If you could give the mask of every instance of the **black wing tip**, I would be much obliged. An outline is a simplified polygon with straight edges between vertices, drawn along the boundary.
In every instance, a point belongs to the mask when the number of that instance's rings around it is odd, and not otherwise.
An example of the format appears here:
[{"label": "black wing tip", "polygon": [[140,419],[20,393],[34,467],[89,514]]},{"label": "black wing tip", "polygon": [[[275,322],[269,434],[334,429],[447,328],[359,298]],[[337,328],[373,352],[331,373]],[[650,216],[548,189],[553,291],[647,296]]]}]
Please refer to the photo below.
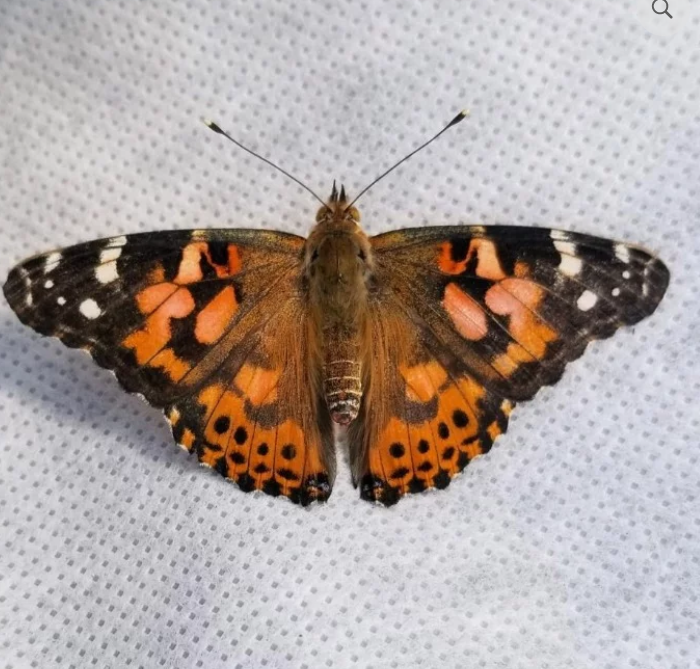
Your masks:
[{"label": "black wing tip", "polygon": [[6,300],[15,313],[19,314],[22,309],[22,300],[27,298],[28,290],[22,290],[23,279],[21,275],[22,265],[20,264],[11,269],[3,285],[3,294]]},{"label": "black wing tip", "polygon": [[647,315],[653,313],[663,298],[670,284],[671,273],[667,265],[659,257],[652,257],[645,270],[648,274],[653,276],[646,285],[648,290],[646,303],[649,307],[649,311]]},{"label": "black wing tip", "polygon": [[27,279],[22,275],[22,265],[18,265],[10,271],[7,279],[3,285],[3,294],[6,301],[20,322],[43,336],[50,336],[54,334],[51,328],[46,324],[42,324],[36,317],[36,313],[33,307],[33,298],[30,285],[26,283]]}]

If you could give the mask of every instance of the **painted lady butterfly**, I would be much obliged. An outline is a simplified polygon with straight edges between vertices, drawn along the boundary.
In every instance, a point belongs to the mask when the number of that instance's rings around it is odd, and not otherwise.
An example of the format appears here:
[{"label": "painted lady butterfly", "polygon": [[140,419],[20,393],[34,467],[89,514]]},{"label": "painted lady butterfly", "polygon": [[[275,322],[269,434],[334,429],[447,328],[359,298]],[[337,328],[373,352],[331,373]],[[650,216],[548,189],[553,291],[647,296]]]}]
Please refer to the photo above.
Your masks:
[{"label": "painted lady butterfly", "polygon": [[655,310],[669,283],[669,272],[662,262],[639,247],[559,230],[504,226],[463,226],[408,229],[369,237],[360,229],[358,210],[334,187],[330,200],[319,211],[308,239],[280,232],[252,230],[198,230],[136,234],[87,243],[30,258],[11,270],[3,294],[22,322],[42,334],[56,336],[69,346],[86,349],[100,366],[113,370],[122,386],[163,409],[178,443],[245,491],[259,490],[304,504],[329,498],[335,470],[333,423],[346,427],[353,478],[363,498],[393,505],[402,495],[445,486],[475,457],[488,451],[506,427],[512,407],[560,378],[567,363],[581,355],[589,341],[611,336],[619,326],[637,323]]}]

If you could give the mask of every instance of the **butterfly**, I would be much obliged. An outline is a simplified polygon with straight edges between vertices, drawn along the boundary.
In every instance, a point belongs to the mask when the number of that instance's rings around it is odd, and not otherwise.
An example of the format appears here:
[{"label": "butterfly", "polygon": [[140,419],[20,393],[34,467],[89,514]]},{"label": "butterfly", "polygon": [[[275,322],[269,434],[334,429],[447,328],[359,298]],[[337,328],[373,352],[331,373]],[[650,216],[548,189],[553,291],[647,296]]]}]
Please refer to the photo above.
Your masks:
[{"label": "butterfly", "polygon": [[113,370],[122,387],[163,409],[177,443],[245,491],[259,491],[304,505],[329,498],[335,475],[335,431],[346,435],[353,480],[362,498],[391,506],[406,494],[444,488],[474,458],[489,451],[497,437],[505,432],[513,406],[560,379],[567,363],[581,356],[589,341],[610,337],[620,326],[635,324],[655,311],[669,283],[669,271],[659,258],[636,246],[572,232],[531,227],[471,225],[406,229],[368,237],[361,228],[359,211],[337,187],[319,210],[308,239],[282,232],[246,229],[215,229],[142,233],[89,242],[29,258],[10,271],[3,293],[22,323],[71,347],[87,350],[100,366]]}]

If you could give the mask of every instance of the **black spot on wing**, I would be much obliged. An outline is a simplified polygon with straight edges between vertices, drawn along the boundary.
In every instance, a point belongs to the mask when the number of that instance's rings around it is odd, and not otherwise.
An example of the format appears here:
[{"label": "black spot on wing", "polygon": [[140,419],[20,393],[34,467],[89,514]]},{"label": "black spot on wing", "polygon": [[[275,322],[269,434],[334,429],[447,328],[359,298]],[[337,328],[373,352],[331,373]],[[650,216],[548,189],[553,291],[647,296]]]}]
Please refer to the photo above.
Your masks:
[{"label": "black spot on wing", "polygon": [[214,423],[214,430],[219,434],[225,434],[228,430],[230,426],[230,418],[227,416],[219,416]]},{"label": "black spot on wing", "polygon": [[389,450],[390,455],[394,458],[399,458],[403,457],[405,453],[405,449],[402,444],[397,442],[390,445]]},{"label": "black spot on wing", "polygon": [[468,251],[471,238],[470,236],[458,236],[449,238],[450,257],[453,262],[461,262],[466,258]]},{"label": "black spot on wing", "polygon": [[226,242],[217,240],[208,242],[209,254],[213,263],[223,267],[228,267],[229,257],[228,252],[229,244]]},{"label": "black spot on wing", "polygon": [[282,447],[280,452],[282,457],[286,460],[293,460],[296,456],[297,452],[295,446],[292,444],[287,444]]}]

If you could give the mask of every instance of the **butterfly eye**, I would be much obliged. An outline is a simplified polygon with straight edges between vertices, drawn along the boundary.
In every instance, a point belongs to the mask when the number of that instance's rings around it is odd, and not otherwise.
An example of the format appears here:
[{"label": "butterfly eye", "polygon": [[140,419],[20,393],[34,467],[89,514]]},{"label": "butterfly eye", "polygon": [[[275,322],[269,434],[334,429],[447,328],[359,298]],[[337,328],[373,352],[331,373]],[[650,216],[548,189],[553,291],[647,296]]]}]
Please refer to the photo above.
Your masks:
[{"label": "butterfly eye", "polygon": [[358,254],[357,254],[361,261],[364,262],[366,261],[366,255],[363,249],[359,249]]},{"label": "butterfly eye", "polygon": [[317,260],[319,255],[318,250],[319,249],[314,249],[314,250],[311,256],[311,261],[312,263],[316,261]]}]

